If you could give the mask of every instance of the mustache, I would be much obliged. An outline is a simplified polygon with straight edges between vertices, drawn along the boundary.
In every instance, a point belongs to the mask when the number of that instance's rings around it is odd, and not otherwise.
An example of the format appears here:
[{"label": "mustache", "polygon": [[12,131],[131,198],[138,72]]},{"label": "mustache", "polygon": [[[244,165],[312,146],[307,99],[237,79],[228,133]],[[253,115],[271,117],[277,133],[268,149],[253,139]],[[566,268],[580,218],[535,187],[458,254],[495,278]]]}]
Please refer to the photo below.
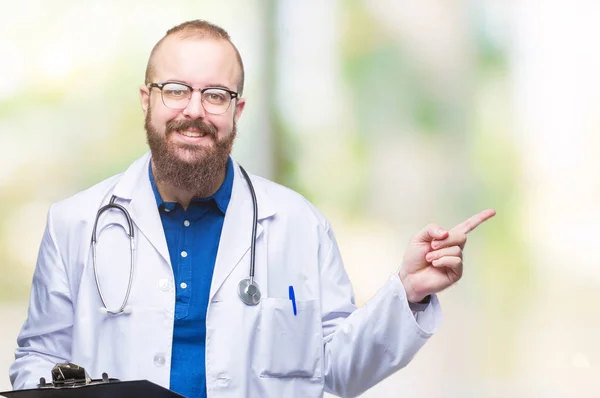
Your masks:
[{"label": "mustache", "polygon": [[166,123],[166,130],[168,134],[170,134],[176,131],[182,131],[190,129],[194,129],[199,130],[202,134],[211,136],[216,139],[217,135],[217,128],[213,125],[207,123],[200,119],[194,120],[172,120]]}]

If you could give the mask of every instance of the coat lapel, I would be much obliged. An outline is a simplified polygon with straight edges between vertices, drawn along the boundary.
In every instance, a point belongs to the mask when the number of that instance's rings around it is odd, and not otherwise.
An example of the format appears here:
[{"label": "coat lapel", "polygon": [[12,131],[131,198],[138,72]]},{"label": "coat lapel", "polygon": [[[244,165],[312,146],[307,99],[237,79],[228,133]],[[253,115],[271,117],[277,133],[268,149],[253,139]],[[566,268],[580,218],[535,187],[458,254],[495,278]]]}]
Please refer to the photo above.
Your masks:
[{"label": "coat lapel", "polygon": [[[253,221],[253,205],[249,187],[239,168],[238,164],[234,162],[234,182],[230,201],[226,213],[222,231],[211,285],[209,303],[227,278],[246,254],[250,255]],[[258,220],[256,240],[261,236],[263,228],[260,222],[276,213],[273,206],[259,186],[253,184],[257,198],[258,210]]]},{"label": "coat lapel", "polygon": [[150,181],[148,171],[150,159],[150,153],[148,153],[133,163],[125,173],[115,188],[114,195],[126,202],[122,204],[129,210],[133,222],[137,228],[147,239],[168,264],[170,265],[170,257],[166,240],[160,216]]}]

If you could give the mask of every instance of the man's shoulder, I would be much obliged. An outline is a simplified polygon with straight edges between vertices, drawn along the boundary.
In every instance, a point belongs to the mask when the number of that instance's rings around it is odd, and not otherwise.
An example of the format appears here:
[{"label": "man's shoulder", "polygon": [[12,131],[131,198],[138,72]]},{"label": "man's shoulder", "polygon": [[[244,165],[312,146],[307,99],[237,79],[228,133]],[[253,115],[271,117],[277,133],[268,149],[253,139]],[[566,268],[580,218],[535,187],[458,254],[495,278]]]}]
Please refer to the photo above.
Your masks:
[{"label": "man's shoulder", "polygon": [[263,195],[271,201],[277,209],[278,214],[283,215],[287,215],[302,218],[308,218],[317,222],[327,228],[329,228],[329,224],[326,218],[308,198],[293,189],[263,177],[252,175],[253,183],[259,186]]},{"label": "man's shoulder", "polygon": [[80,210],[92,208],[97,210],[104,199],[112,190],[124,173],[123,172],[109,177],[104,180],[78,192],[70,196],[53,203],[51,209],[53,213],[67,216],[69,214],[78,214]]},{"label": "man's shoulder", "polygon": [[146,165],[150,154],[146,153],[131,163],[127,170],[111,176],[91,186],[53,204],[51,210],[52,213],[63,215],[68,219],[68,213],[80,219],[82,211],[87,215],[92,208],[94,214],[110,196],[121,179],[129,173],[135,179],[140,168]]}]

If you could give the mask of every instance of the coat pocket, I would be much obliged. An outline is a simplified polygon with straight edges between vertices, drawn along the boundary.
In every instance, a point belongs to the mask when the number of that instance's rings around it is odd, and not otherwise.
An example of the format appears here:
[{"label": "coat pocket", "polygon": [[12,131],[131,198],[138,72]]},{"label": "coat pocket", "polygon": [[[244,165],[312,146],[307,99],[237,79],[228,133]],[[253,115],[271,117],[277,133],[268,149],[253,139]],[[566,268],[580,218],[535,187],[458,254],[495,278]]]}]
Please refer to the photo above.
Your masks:
[{"label": "coat pocket", "polygon": [[259,376],[267,378],[288,378],[292,377],[315,378],[320,378],[322,371],[323,340],[319,304],[318,300],[296,301],[296,315],[294,315],[292,301],[279,298],[263,298],[262,302],[259,336]]}]

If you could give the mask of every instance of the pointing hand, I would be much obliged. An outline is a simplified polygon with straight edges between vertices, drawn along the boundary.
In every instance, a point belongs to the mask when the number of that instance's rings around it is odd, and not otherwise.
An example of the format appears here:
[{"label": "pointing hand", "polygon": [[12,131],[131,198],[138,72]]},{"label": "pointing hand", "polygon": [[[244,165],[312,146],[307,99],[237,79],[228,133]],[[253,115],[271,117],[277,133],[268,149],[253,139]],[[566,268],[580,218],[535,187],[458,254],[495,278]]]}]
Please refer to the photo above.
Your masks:
[{"label": "pointing hand", "polygon": [[496,214],[494,209],[487,209],[469,218],[448,231],[441,228],[434,223],[427,226],[411,239],[403,260],[403,264],[400,270],[399,275],[407,293],[408,301],[416,303],[421,301],[428,295],[440,292],[455,283],[461,278],[463,270],[462,254],[467,238],[467,234],[473,230],[479,225]]}]

